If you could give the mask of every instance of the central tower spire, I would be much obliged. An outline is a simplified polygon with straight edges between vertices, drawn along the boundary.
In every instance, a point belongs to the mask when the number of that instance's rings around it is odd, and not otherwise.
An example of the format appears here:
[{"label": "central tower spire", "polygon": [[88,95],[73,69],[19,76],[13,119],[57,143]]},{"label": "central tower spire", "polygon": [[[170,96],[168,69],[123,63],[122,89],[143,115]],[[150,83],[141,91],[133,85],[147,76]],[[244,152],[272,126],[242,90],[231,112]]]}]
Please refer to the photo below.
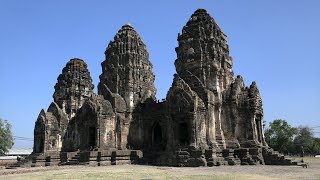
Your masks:
[{"label": "central tower spire", "polygon": [[232,59],[229,55],[229,48],[227,44],[227,37],[221,30],[212,17],[203,9],[199,9],[194,12],[189,20],[182,30],[182,34],[178,34],[178,42],[179,46],[176,48],[177,58],[175,62],[177,72],[183,79],[187,79],[187,74],[190,73],[198,78],[205,87],[213,91],[223,91],[233,80],[232,63]]},{"label": "central tower spire", "polygon": [[116,93],[123,97],[126,103],[129,110],[132,110],[135,105],[142,102],[149,98],[156,100],[155,99],[156,90],[154,86],[154,81],[155,77],[152,71],[152,65],[149,59],[149,55],[147,51],[146,46],[143,42],[138,34],[131,25],[127,23],[121,28],[115,36],[113,41],[110,42],[105,52],[106,60],[102,62],[102,73],[100,76],[100,83],[105,84],[109,88],[112,93]]}]

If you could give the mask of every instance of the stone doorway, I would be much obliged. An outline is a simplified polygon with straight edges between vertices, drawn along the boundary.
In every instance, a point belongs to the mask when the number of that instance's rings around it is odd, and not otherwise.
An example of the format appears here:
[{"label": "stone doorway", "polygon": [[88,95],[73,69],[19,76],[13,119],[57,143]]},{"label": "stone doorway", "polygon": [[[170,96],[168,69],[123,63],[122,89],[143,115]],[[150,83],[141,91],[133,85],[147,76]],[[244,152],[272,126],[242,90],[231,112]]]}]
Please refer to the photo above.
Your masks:
[{"label": "stone doorway", "polygon": [[255,121],[256,119],[256,124],[257,138],[260,144],[262,141],[262,131],[261,133],[262,128],[261,119],[262,119],[261,115],[256,115]]},{"label": "stone doorway", "polygon": [[96,128],[94,127],[90,127],[89,130],[89,136],[88,139],[89,137],[88,142],[89,147],[95,147],[96,145]]},{"label": "stone doorway", "polygon": [[38,141],[37,145],[35,149],[36,153],[40,153],[44,151],[44,139],[43,138],[39,138]]},{"label": "stone doorway", "polygon": [[160,144],[162,141],[162,130],[160,124],[158,122],[154,125],[153,132],[153,144]]},{"label": "stone doorway", "polygon": [[189,143],[189,141],[188,124],[185,122],[181,123],[179,123],[179,143],[182,145],[188,145]]}]

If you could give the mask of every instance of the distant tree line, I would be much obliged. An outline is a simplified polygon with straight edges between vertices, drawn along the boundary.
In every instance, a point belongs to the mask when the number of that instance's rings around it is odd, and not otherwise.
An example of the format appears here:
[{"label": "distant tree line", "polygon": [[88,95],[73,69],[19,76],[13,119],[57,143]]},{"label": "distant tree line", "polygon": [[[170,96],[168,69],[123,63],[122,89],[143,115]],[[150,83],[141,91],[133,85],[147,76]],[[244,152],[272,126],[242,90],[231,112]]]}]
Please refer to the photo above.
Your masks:
[{"label": "distant tree line", "polygon": [[278,119],[270,122],[269,126],[265,131],[265,137],[266,141],[270,147],[284,154],[291,155],[308,155],[313,156],[320,153],[320,138],[316,137],[313,132],[313,129],[307,126],[292,127],[286,120]]}]

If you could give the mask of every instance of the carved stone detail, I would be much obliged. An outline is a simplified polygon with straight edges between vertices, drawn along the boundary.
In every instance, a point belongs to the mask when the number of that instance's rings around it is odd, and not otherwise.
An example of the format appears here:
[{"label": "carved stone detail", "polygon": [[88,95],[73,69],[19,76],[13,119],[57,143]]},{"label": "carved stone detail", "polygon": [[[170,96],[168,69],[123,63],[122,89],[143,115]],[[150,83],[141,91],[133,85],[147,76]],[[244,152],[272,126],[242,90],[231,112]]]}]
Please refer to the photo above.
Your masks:
[{"label": "carved stone detail", "polygon": [[157,165],[182,166],[201,166],[248,164],[293,164],[289,161],[269,148],[265,141],[262,128],[263,116],[262,100],[255,82],[246,88],[243,79],[239,74],[235,79],[232,69],[232,59],[230,55],[226,37],[214,20],[204,9],[198,9],[193,14],[178,36],[177,58],[174,63],[177,72],[174,76],[173,82],[164,101],[157,101],[155,97],[156,91],[154,84],[155,77],[146,47],[137,32],[129,24],[123,25],[105,50],[105,60],[101,63],[102,71],[98,88],[98,95],[94,94],[92,82],[86,63],[80,59],[71,59],[63,69],[55,86],[54,99],[47,111],[41,110],[36,122],[34,132],[34,158],[44,161],[47,157],[53,158],[61,163],[82,162],[92,165],[103,165],[125,163],[145,163]]}]

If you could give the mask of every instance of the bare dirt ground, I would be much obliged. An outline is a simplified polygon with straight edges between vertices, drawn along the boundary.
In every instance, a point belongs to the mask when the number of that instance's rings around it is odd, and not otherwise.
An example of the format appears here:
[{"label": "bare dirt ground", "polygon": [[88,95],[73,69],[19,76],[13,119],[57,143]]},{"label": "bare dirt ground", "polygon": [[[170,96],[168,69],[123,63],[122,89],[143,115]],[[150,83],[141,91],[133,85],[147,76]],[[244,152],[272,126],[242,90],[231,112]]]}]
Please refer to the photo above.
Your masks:
[{"label": "bare dirt ground", "polygon": [[2,165],[3,166],[4,166],[17,162],[16,159],[1,159],[0,162],[0,169]]},{"label": "bare dirt ground", "polygon": [[230,166],[208,167],[199,167],[195,168],[183,167],[184,168],[172,167],[143,166],[141,165],[122,165],[98,167],[78,166],[68,166],[46,167],[29,168],[9,169],[0,169],[0,179],[4,179],[8,180],[13,179],[146,179],[222,179],[283,179],[316,179],[320,180],[320,158],[304,158],[305,162],[309,163],[309,168],[303,168],[300,166],[269,166],[265,165],[255,166]]}]

